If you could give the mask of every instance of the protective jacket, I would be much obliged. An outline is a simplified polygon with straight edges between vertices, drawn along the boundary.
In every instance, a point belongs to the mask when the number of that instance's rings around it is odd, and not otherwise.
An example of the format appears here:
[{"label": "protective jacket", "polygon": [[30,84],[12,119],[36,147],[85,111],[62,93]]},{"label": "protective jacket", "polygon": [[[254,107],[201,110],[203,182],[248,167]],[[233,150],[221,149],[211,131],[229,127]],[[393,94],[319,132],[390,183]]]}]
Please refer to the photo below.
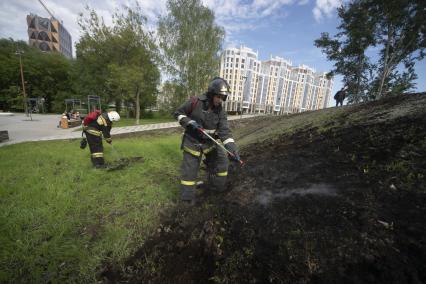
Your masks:
[{"label": "protective jacket", "polygon": [[111,141],[111,137],[110,133],[112,126],[112,122],[110,121],[106,112],[105,112],[98,116],[99,117],[95,120],[94,120],[84,127],[84,131],[93,135],[98,136],[103,136],[106,141]]},{"label": "protective jacket", "polygon": [[104,157],[102,141],[102,135],[107,142],[112,142],[110,132],[112,127],[112,123],[109,119],[107,113],[103,113],[95,120],[91,121],[88,125],[83,127],[83,130],[86,135],[87,140],[91,153],[91,160],[94,166],[97,167],[104,165]]},{"label": "protective jacket", "polygon": [[[175,117],[182,126],[186,128],[188,121],[193,120],[203,127],[206,132],[215,138],[219,138],[223,144],[234,142],[234,140],[228,124],[226,112],[223,110],[222,106],[214,107],[209,111],[210,102],[205,93],[201,96],[192,98],[179,107],[174,114]],[[188,129],[185,130],[183,147],[193,144],[202,144],[204,150],[215,143],[206,138],[197,139],[197,135]],[[192,142],[190,143],[184,143],[186,142]]]},{"label": "protective jacket", "polygon": [[193,97],[180,106],[175,112],[174,116],[182,126],[186,128],[182,140],[183,159],[181,181],[182,192],[181,199],[187,201],[193,201],[195,192],[195,186],[200,164],[203,154],[206,156],[205,162],[207,166],[209,188],[223,191],[228,173],[228,161],[227,154],[221,149],[217,147],[213,141],[198,132],[191,131],[187,126],[191,120],[195,121],[211,136],[216,139],[220,139],[225,146],[236,150],[236,146],[229,127],[226,113],[221,106],[214,107],[206,94],[197,97]]}]

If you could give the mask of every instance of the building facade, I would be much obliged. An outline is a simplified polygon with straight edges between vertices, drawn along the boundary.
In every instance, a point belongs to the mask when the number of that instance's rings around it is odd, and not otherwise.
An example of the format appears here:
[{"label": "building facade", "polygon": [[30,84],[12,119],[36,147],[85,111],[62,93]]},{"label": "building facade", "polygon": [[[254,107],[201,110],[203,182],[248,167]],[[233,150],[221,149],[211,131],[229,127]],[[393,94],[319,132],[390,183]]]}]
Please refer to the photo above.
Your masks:
[{"label": "building facade", "polygon": [[258,53],[247,47],[241,47],[239,48],[229,48],[224,51],[221,56],[220,67],[220,76],[229,82],[231,89],[231,93],[226,102],[225,107],[228,112],[256,113],[275,114],[294,113],[325,108],[331,94],[334,80],[326,78],[326,73],[321,72],[317,72],[313,69],[305,65],[293,67],[291,62],[283,58],[277,57],[271,57],[269,60],[261,62],[258,58]]},{"label": "building facade", "polygon": [[54,18],[43,18],[33,14],[29,14],[31,15],[27,15],[27,22],[28,28],[29,44],[38,48],[43,51],[47,52],[54,51],[59,52],[69,58],[72,58],[72,40],[71,36],[61,22]]}]

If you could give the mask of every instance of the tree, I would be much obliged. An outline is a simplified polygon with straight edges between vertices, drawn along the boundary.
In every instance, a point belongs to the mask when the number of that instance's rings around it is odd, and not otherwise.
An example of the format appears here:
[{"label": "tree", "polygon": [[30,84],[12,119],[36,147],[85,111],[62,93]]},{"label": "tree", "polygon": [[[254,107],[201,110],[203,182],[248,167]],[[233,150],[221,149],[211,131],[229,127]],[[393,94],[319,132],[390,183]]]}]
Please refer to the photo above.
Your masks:
[{"label": "tree", "polygon": [[[102,90],[102,94],[110,101],[114,100],[118,106],[122,102],[131,102],[135,109],[136,124],[139,124],[141,107],[152,105],[155,100],[160,74],[156,62],[156,47],[151,33],[145,30],[146,20],[139,7],[132,8],[125,7],[125,13],[116,13],[113,18],[113,27],[108,27],[100,20],[95,11],[91,10],[89,18],[81,18],[79,22],[84,32],[84,36],[77,46],[77,60],[81,60],[80,69],[85,70],[82,81],[86,80],[90,84],[88,88],[91,92]],[[103,68],[101,72],[97,73],[95,77],[91,78],[89,73],[99,68]]]},{"label": "tree", "polygon": [[[426,25],[426,5],[424,1],[414,0],[409,1],[384,1],[378,4],[366,2],[363,6],[370,12],[376,24],[376,43],[381,47],[377,75],[374,82],[373,96],[380,98],[384,94],[392,92],[392,89],[397,88],[403,91],[412,86],[411,82],[417,77],[414,71],[414,67],[415,61],[420,60],[424,57]],[[400,76],[396,68],[401,63],[404,65],[405,69]]]},{"label": "tree", "polygon": [[160,110],[162,113],[170,115],[180,106],[187,96],[183,89],[182,85],[176,82],[170,80],[165,82],[162,86],[161,95],[161,101],[159,102]]},{"label": "tree", "polygon": [[0,108],[4,110],[8,110],[12,108],[16,108],[23,109],[23,98],[21,94],[20,67],[19,62],[19,58],[14,54],[18,49],[27,52],[29,49],[28,45],[21,41],[16,42],[11,39],[0,39]]},{"label": "tree", "polygon": [[143,16],[139,6],[134,9],[126,8],[127,14],[115,14],[115,25],[113,31],[112,44],[116,55],[114,59],[116,63],[109,66],[110,74],[110,80],[122,93],[125,98],[133,101],[135,106],[136,124],[139,124],[141,106],[145,107],[153,104],[159,82],[160,74],[159,70],[155,62],[157,58],[157,49],[151,32],[146,32],[143,28],[146,23],[146,17]]},{"label": "tree", "polygon": [[28,94],[32,97],[41,97],[45,98],[46,109],[50,112],[62,112],[65,98],[59,95],[60,94],[65,92],[72,96],[73,92],[71,88],[71,81],[70,74],[73,62],[61,54],[55,52],[43,53],[37,50],[36,52],[41,56],[34,56],[26,65],[26,69],[28,73],[25,77],[25,80],[28,81]]},{"label": "tree", "polygon": [[89,95],[98,95],[108,101],[111,95],[108,88],[105,83],[108,77],[108,65],[112,63],[113,52],[112,47],[108,45],[111,37],[111,28],[107,27],[103,21],[94,10],[86,6],[86,9],[89,10],[89,15],[86,16],[80,13],[78,21],[82,35],[76,45],[76,64],[74,72],[74,87],[81,97],[86,97]]},{"label": "tree", "polygon": [[28,46],[24,41],[14,41],[11,39],[0,39],[0,104],[3,109],[7,110],[12,109],[19,110],[23,110],[23,95],[21,83],[19,57],[15,54],[17,50],[22,51],[22,60],[24,77],[26,82],[26,92],[28,98],[44,97],[47,111],[62,111],[63,101],[58,95],[59,93],[70,90],[71,82],[70,74],[73,62],[59,53],[51,52],[47,53],[43,52],[36,48]]},{"label": "tree", "polygon": [[224,30],[213,22],[215,19],[213,11],[202,5],[200,0],[170,0],[167,2],[168,14],[159,18],[158,36],[164,59],[163,65],[172,78],[173,84],[178,84],[182,87],[176,89],[183,89],[186,96],[197,95],[204,91],[210,79],[219,72],[219,53],[224,37]]},{"label": "tree", "polygon": [[[338,13],[341,20],[338,33],[332,39],[327,33],[323,33],[320,38],[315,41],[315,45],[321,48],[329,60],[336,62],[330,75],[337,73],[344,75],[344,82],[349,88],[349,101],[357,102],[363,100],[376,99],[388,94],[400,93],[413,87],[413,81],[416,77],[414,70],[415,62],[424,58],[424,50],[426,46],[425,35],[425,2],[420,0],[397,1],[363,0],[354,0],[338,9]],[[377,59],[374,63],[373,58],[366,55],[378,49]],[[405,69],[401,74],[398,68]]]}]

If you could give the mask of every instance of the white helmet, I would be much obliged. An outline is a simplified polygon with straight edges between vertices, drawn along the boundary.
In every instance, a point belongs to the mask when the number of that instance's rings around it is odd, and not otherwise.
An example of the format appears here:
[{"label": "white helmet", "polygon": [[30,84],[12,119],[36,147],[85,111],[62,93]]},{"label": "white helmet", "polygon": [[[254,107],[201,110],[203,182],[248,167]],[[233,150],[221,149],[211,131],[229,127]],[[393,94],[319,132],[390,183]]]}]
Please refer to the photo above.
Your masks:
[{"label": "white helmet", "polygon": [[108,113],[108,117],[111,122],[115,121],[119,121],[120,119],[120,115],[115,111],[109,111]]}]

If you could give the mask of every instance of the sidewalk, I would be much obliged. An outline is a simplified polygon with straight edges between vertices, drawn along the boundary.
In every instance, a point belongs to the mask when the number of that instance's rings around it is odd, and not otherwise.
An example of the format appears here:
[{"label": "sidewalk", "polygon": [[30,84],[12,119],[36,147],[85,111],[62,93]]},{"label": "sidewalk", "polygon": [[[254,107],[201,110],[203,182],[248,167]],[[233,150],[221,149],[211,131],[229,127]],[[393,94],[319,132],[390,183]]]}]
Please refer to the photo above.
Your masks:
[{"label": "sidewalk", "polygon": [[[57,115],[32,114],[32,121],[22,113],[18,113],[13,115],[0,115],[0,130],[7,130],[9,133],[9,140],[5,142],[0,143],[0,147],[2,146],[24,142],[33,141],[61,140],[68,139],[76,139],[81,138],[81,131],[75,131],[77,128],[64,129],[58,128],[59,116]],[[161,123],[121,127],[113,127],[111,131],[111,135],[140,132],[149,130],[173,128],[181,126],[176,122],[169,122],[167,123]],[[241,115],[235,115],[233,116],[228,116],[228,120],[240,119]],[[258,115],[243,115],[242,119],[256,116]]]}]

